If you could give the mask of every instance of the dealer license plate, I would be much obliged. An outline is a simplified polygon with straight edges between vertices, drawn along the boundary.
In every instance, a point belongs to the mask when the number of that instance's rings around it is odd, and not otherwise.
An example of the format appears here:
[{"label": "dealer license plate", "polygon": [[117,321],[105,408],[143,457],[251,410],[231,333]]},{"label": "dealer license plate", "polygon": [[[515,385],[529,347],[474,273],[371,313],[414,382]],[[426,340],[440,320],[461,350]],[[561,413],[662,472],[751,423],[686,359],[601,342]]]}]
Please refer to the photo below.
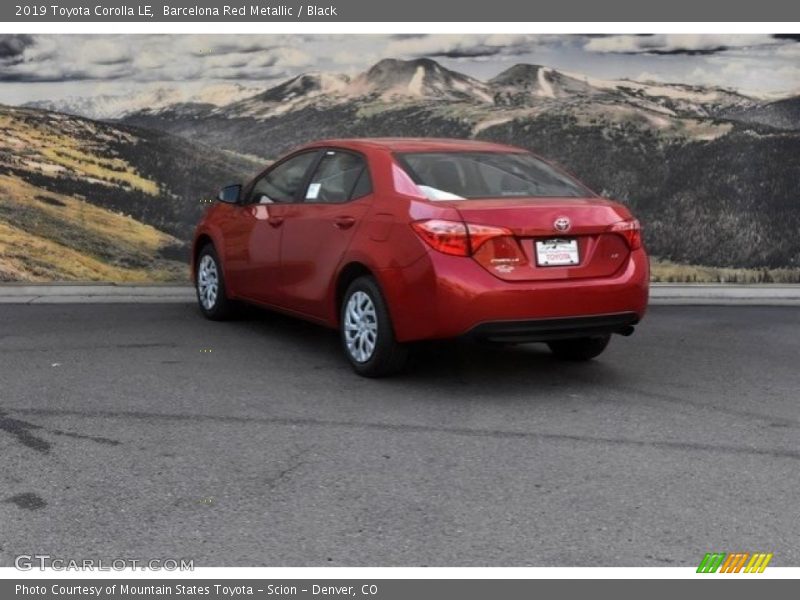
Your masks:
[{"label": "dealer license plate", "polygon": [[549,240],[536,241],[536,255],[537,265],[542,266],[566,266],[579,264],[579,255],[577,239],[547,239]]}]

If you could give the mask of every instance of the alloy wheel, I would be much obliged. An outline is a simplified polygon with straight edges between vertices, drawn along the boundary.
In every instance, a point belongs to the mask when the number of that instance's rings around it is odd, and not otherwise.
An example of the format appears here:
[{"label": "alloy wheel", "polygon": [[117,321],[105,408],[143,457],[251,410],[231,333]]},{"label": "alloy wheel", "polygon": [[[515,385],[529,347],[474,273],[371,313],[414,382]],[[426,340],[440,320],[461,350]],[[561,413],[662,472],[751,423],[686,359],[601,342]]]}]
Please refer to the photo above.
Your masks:
[{"label": "alloy wheel", "polygon": [[358,290],[349,297],[345,311],[344,328],[346,347],[351,356],[356,362],[365,363],[371,358],[377,345],[378,327],[376,311],[372,298],[365,292]]},{"label": "alloy wheel", "polygon": [[216,304],[219,290],[219,277],[218,268],[213,257],[207,254],[202,257],[198,267],[197,278],[197,288],[200,301],[204,309],[208,310],[212,310]]}]

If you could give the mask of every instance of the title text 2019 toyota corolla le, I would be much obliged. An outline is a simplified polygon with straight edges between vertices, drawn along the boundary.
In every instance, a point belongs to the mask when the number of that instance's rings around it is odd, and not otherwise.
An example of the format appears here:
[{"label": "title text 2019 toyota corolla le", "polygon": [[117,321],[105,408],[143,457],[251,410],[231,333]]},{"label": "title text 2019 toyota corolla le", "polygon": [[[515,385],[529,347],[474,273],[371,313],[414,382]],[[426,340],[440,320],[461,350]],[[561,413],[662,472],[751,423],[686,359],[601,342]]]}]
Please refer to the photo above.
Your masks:
[{"label": "title text 2019 toyota corolla le", "polygon": [[473,141],[396,138],[331,140],[307,144],[269,167],[247,184],[225,187],[200,221],[194,238],[192,267],[200,309],[211,320],[229,316],[238,300],[280,310],[339,330],[344,352],[357,373],[368,376],[387,375],[402,368],[411,341],[466,336],[497,342],[546,342],[558,358],[583,361],[601,354],[613,333],[628,335],[644,314],[648,297],[649,265],[642,243],[639,223],[624,206],[602,198],[565,173],[525,150],[507,146]]}]

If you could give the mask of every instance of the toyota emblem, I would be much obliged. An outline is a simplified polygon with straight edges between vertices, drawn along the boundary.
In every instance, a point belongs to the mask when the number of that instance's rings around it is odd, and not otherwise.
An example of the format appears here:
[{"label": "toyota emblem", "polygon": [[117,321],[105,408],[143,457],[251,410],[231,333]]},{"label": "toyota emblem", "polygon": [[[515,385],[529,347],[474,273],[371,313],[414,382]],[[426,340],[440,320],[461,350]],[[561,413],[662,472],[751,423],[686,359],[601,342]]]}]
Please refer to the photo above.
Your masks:
[{"label": "toyota emblem", "polygon": [[559,217],[555,220],[553,225],[555,230],[561,232],[565,232],[569,230],[571,226],[570,218],[563,217]]}]

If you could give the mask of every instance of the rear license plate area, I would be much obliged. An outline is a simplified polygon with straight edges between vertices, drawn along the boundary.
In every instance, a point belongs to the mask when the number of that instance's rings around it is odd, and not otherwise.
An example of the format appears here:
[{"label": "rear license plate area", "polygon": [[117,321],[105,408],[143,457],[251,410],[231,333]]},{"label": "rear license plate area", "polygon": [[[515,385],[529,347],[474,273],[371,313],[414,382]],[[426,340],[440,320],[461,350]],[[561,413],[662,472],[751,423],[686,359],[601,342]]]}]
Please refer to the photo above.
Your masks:
[{"label": "rear license plate area", "polygon": [[579,265],[580,259],[577,239],[554,238],[545,240],[537,240],[535,243],[536,265],[541,267],[568,266]]}]

